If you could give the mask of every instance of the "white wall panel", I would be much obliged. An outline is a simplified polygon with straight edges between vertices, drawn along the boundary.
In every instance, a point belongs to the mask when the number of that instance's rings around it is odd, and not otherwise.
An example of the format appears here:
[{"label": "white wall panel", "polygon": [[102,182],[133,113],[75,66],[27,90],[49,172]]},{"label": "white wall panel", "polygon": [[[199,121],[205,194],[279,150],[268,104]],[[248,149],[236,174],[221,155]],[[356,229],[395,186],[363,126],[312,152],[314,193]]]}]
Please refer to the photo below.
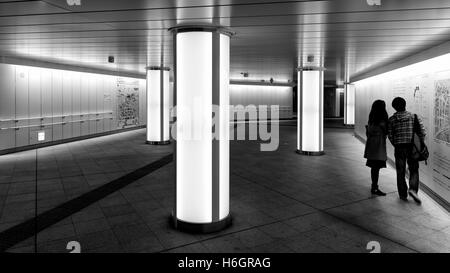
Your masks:
[{"label": "white wall panel", "polygon": [[89,96],[88,100],[89,108],[89,134],[95,134],[97,131],[97,121],[95,120],[97,117],[96,112],[97,114],[97,90],[96,75],[92,74],[89,74],[89,83],[88,87],[89,91]]},{"label": "white wall panel", "polygon": [[62,74],[62,70],[52,70],[52,98],[53,120],[53,140],[59,140],[63,138],[62,125],[61,126],[63,111],[63,95]]},{"label": "white wall panel", "polygon": [[35,122],[35,118],[41,117],[41,105],[42,107],[41,98],[41,70],[37,68],[30,68],[29,71],[29,115],[30,119],[34,119],[31,121]]},{"label": "white wall panel", "polygon": [[42,109],[42,116],[45,117],[52,117],[53,113],[52,104],[52,75],[51,70],[47,69],[43,69],[42,71],[41,69],[41,87]]},{"label": "white wall panel", "polygon": [[113,111],[112,107],[113,103],[113,97],[115,93],[114,90],[115,83],[114,80],[116,78],[106,75],[104,81],[104,106],[105,112],[110,112],[105,116],[104,123],[104,131],[108,131],[112,130],[112,118],[113,116],[111,112]]},{"label": "white wall panel", "polygon": [[63,99],[63,117],[62,121],[65,122],[62,126],[63,128],[63,138],[71,138],[72,136],[72,115],[73,111],[72,106],[73,97],[72,82],[73,72],[65,71],[64,71],[62,75],[63,83],[62,81],[63,89],[62,95]]},{"label": "white wall panel", "polygon": [[[8,65],[0,64],[0,128],[9,128],[15,126],[15,123],[10,120],[15,118],[15,73],[16,67]],[[10,129],[6,129],[4,130],[0,130],[0,149],[4,149],[11,148],[15,146],[15,131]]]},{"label": "white wall panel", "polygon": [[[117,129],[117,77],[114,76],[70,71],[18,65],[0,64],[0,129],[0,150],[38,143],[37,138],[37,131],[45,130],[46,135],[46,142],[113,130]],[[140,115],[139,119],[141,125],[145,120],[143,114],[146,110],[145,104],[145,80],[139,79],[140,93],[139,111]],[[86,119],[84,123],[79,122]],[[15,130],[19,126],[23,127]]]},{"label": "white wall panel", "polygon": [[118,128],[118,106],[117,89],[117,78],[115,77],[113,82],[111,86],[111,92],[112,110],[113,114],[112,115],[113,119],[111,123],[112,128],[113,130]]},{"label": "white wall panel", "polygon": [[40,130],[41,118],[40,120],[41,114],[41,105],[42,107],[41,98],[41,72],[39,68],[30,67],[29,70],[29,125],[32,126],[29,131],[29,144],[34,144],[38,143],[37,135],[37,131]]},{"label": "white wall panel", "polygon": [[17,67],[3,64],[0,64],[0,83],[1,81],[0,88],[0,119],[2,120],[7,119],[11,119],[15,118],[15,71]]},{"label": "white wall panel", "polygon": [[[239,105],[246,106],[253,105],[257,107],[262,106],[267,106],[268,113],[266,117],[270,117],[270,105],[276,105],[280,106],[280,118],[292,118],[292,109],[293,91],[292,87],[280,86],[245,85],[231,84],[230,87],[230,104],[235,106]],[[230,118],[236,117],[236,114],[231,113]]]},{"label": "white wall panel", "polygon": [[96,91],[96,113],[97,111],[96,119],[98,119],[96,122],[96,133],[100,133],[104,131],[104,118],[103,120],[104,114],[104,84],[105,76],[98,76],[98,78],[96,81],[97,90]]},{"label": "white wall panel", "polygon": [[[42,109],[42,118],[43,116],[42,124],[53,124],[53,117],[52,119],[53,114],[52,91],[52,70],[48,69],[41,69],[41,87]],[[53,141],[53,131],[52,126],[47,126],[43,129],[46,131],[46,137],[45,141]]]},{"label": "white wall panel", "polygon": [[[16,69],[16,117],[17,121],[15,123],[17,127],[29,127],[28,117],[29,119],[29,98],[28,94],[29,88],[29,83],[28,79],[29,67],[18,66]],[[24,146],[29,144],[29,128],[21,128],[16,131],[16,145],[20,146]]]},{"label": "white wall panel", "polygon": [[28,102],[29,104],[28,97],[28,84],[29,86],[28,77],[29,67],[18,66],[16,69],[16,118],[19,119],[25,119],[29,117],[28,108]]},{"label": "white wall panel", "polygon": [[80,73],[76,72],[73,72],[72,75],[71,79],[72,85],[72,137],[77,137],[81,135],[81,128],[79,120],[80,120],[81,108],[81,84]]},{"label": "white wall panel", "polygon": [[81,77],[81,91],[80,89],[81,95],[81,113],[79,119],[80,117],[81,134],[82,136],[90,134],[89,133],[89,121],[87,121],[89,118],[89,79],[87,75],[83,74]]}]

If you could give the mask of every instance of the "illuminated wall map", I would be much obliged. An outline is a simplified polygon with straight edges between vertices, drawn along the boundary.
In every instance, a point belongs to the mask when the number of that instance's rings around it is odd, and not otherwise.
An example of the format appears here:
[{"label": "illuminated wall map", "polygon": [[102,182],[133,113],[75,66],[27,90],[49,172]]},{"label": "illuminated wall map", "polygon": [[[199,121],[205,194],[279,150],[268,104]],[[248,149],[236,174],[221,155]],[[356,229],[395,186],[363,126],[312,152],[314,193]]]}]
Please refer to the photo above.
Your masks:
[{"label": "illuminated wall map", "polygon": [[118,128],[126,128],[131,126],[135,126],[139,124],[139,81],[135,80],[122,78],[118,78],[117,83],[117,112]]},{"label": "illuminated wall map", "polygon": [[434,111],[435,115],[434,120],[434,134],[436,139],[443,141],[450,144],[450,79],[445,79],[436,81],[435,86],[435,92]]}]

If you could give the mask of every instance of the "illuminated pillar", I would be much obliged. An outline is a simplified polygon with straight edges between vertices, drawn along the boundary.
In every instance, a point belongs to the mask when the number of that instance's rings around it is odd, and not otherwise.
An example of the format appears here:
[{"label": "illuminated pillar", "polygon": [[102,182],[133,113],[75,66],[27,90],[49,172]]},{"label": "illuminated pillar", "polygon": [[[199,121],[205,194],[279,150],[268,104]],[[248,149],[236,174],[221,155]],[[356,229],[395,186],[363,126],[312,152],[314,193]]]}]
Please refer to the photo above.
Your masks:
[{"label": "illuminated pillar", "polygon": [[341,101],[341,94],[343,93],[344,89],[342,88],[336,88],[335,95],[335,115],[336,117],[340,117],[340,113],[341,107],[340,105]]},{"label": "illuminated pillar", "polygon": [[[173,221],[175,228],[192,232],[212,232],[220,230],[231,224],[231,219],[229,211],[229,54],[231,32],[219,27],[201,26],[180,26],[172,29],[174,36],[174,70],[175,80],[174,103],[176,107],[176,124],[173,130],[175,134],[176,201],[173,213]],[[213,105],[218,105],[221,109],[213,114]]]},{"label": "illuminated pillar", "polygon": [[169,102],[169,73],[170,69],[166,67],[160,67],[155,66],[147,68],[147,143],[155,145],[164,145],[170,143],[169,120],[170,107]]},{"label": "illuminated pillar", "polygon": [[355,122],[355,87],[353,84],[345,83],[344,94],[344,124],[348,126],[354,126]]},{"label": "illuminated pillar", "polygon": [[322,67],[300,67],[298,70],[298,92],[297,101],[298,105],[297,138],[297,153],[308,155],[320,155],[324,154],[323,147],[323,69]]}]

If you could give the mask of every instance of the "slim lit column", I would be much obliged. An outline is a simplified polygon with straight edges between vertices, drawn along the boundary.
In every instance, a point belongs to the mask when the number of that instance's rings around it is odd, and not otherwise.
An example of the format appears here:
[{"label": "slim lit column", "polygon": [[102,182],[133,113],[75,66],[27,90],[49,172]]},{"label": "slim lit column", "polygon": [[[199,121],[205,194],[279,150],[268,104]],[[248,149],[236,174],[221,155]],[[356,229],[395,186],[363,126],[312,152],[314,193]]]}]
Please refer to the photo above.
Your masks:
[{"label": "slim lit column", "polygon": [[345,83],[344,96],[344,124],[348,126],[354,126],[355,122],[355,87],[353,84]]},{"label": "slim lit column", "polygon": [[341,94],[343,93],[344,89],[342,88],[336,88],[335,95],[335,115],[336,117],[340,117],[341,103]]},{"label": "slim lit column", "polygon": [[219,27],[201,26],[181,26],[172,29],[174,36],[174,58],[175,92],[174,103],[176,107],[176,125],[172,130],[175,134],[176,200],[173,216],[174,224],[177,229],[193,232],[212,232],[220,230],[232,223],[229,211],[229,52],[231,32]]},{"label": "slim lit column", "polygon": [[170,69],[166,67],[160,67],[155,66],[147,68],[147,143],[155,145],[164,145],[170,143],[169,120],[170,107],[169,102],[169,73]]},{"label": "slim lit column", "polygon": [[320,155],[324,154],[323,147],[323,69],[322,67],[300,67],[298,70],[298,115],[297,128],[298,132],[297,143],[297,152],[306,155]]}]

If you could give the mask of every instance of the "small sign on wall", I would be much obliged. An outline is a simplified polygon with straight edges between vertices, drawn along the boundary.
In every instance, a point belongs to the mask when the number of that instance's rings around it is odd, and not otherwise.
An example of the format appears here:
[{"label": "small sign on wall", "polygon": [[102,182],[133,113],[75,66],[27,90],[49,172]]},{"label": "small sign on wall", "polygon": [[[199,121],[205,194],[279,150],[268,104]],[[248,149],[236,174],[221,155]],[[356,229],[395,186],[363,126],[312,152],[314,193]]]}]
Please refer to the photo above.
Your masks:
[{"label": "small sign on wall", "polygon": [[81,0],[67,0],[67,4],[70,6],[81,6]]},{"label": "small sign on wall", "polygon": [[45,131],[38,131],[37,133],[38,137],[38,141],[41,142],[41,141],[45,141]]}]

